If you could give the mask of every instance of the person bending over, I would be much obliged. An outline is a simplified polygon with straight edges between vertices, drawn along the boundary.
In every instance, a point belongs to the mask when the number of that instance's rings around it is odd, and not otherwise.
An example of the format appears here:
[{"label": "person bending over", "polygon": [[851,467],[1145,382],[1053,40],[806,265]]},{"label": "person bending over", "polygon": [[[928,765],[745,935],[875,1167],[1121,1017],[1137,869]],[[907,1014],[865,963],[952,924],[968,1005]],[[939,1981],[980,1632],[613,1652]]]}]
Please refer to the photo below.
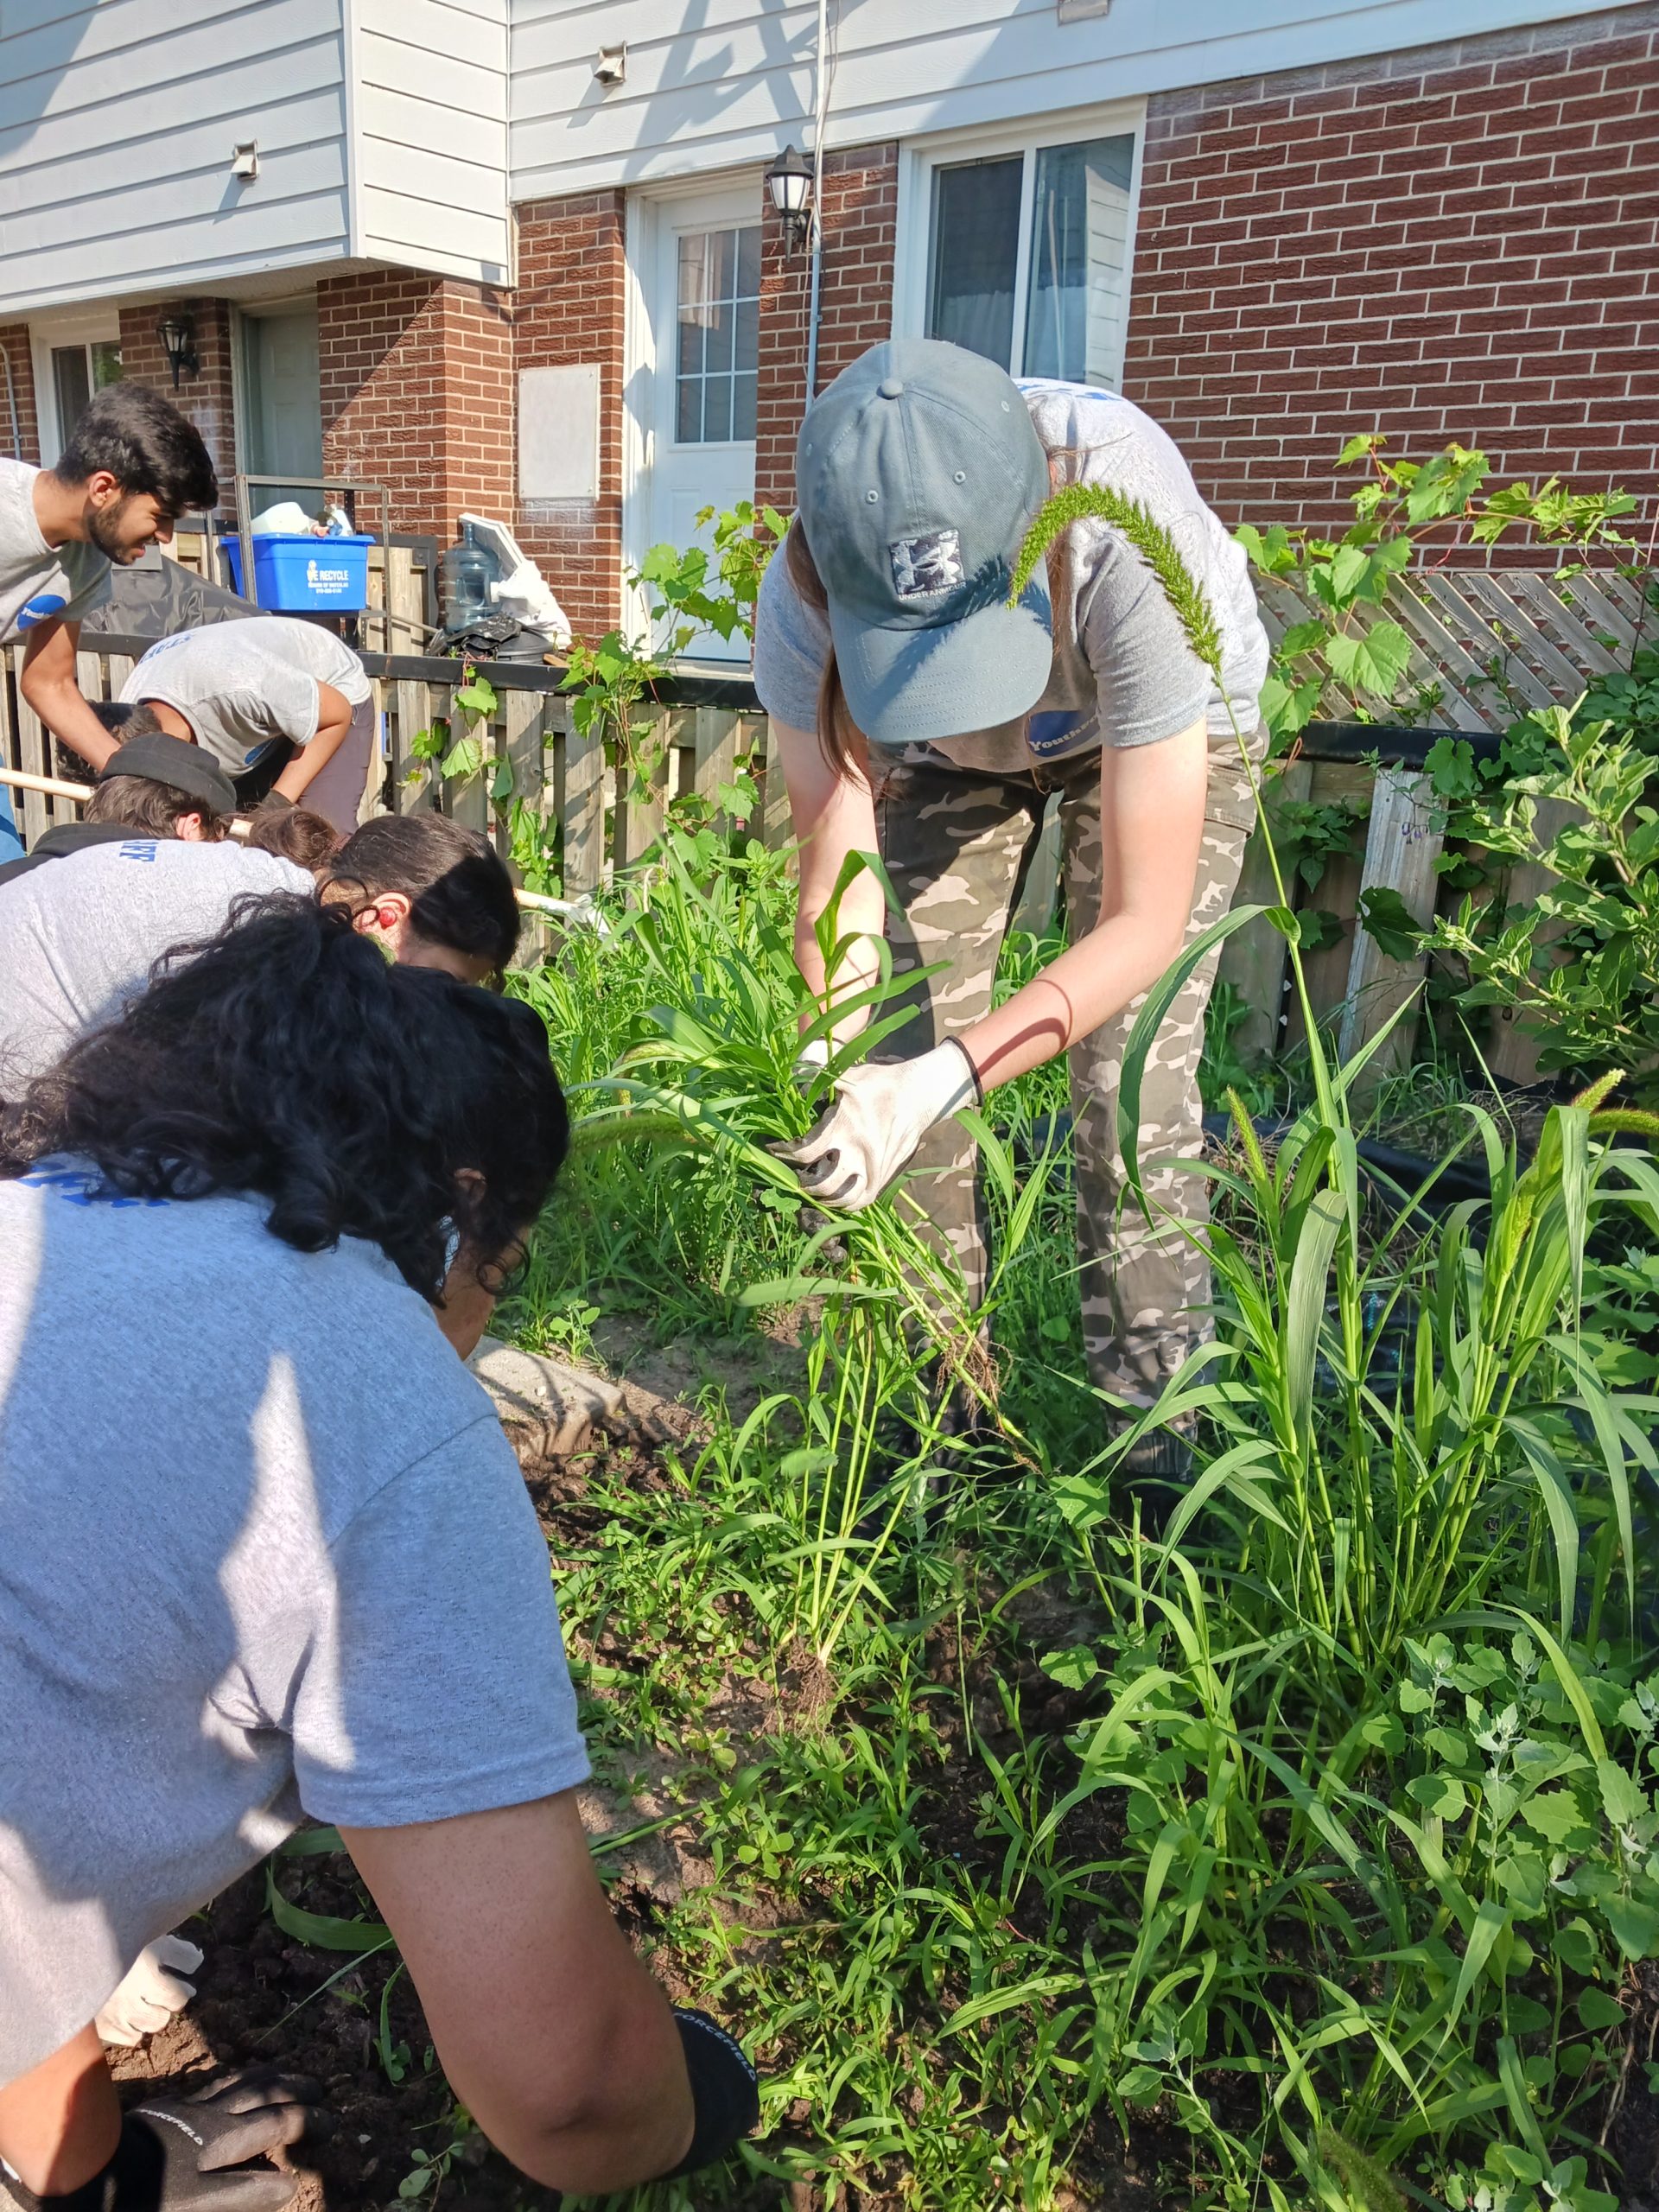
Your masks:
[{"label": "person bending over", "polygon": [[463,981],[481,984],[497,980],[511,963],[520,934],[521,917],[510,872],[484,836],[432,812],[372,817],[318,871],[323,899],[349,902],[356,927],[383,940],[393,957],[408,964],[443,967]]},{"label": "person bending over", "polygon": [[149,709],[155,727],[200,743],[244,786],[282,746],[291,752],[271,787],[279,798],[302,799],[346,834],[355,827],[376,750],[378,727],[371,685],[357,654],[328,630],[299,619],[264,614],[188,629],[156,641],[139,660],[122,689],[121,701]]},{"label": "person bending over", "polygon": [[[1217,950],[1200,962],[1170,1008],[1146,1066],[1138,1130],[1150,1211],[1129,1192],[1119,1146],[1119,1082],[1126,1046],[1144,995],[1181,950],[1227,912],[1255,810],[1252,766],[1266,750],[1258,704],[1268,652],[1244,562],[1166,432],[1116,393],[1039,378],[1017,385],[995,364],[950,344],[918,339],[880,344],[849,365],[807,410],[797,457],[800,510],[762,583],[755,616],[754,676],[781,762],[802,862],[796,957],[811,988],[852,1002],[836,1033],[845,1044],[869,1018],[856,995],[874,979],[883,935],[912,1020],[838,1079],[831,1108],[808,1139],[785,1150],[818,1202],[861,1209],[904,1176],[900,1200],[981,1300],[990,1261],[973,1139],[956,1116],[995,1088],[1065,1053],[1069,1060],[1084,1341],[1090,1382],[1111,1402],[1145,1408],[1211,1329],[1205,1182],[1187,1166],[1202,1139],[1198,1069]],[[1007,604],[1013,563],[1051,491],[1076,483],[1117,493],[1165,533],[1205,593],[1217,626],[1218,675],[1197,658],[1156,579],[1119,530],[1096,517],[1072,521],[1016,605]],[[993,991],[998,956],[1052,801],[1058,810],[1070,945],[1002,1004]],[[1186,1439],[1154,1431],[1131,1444],[1122,1470],[1156,1494],[1185,1479]],[[816,927],[838,896],[840,932],[862,942],[829,978]],[[842,877],[853,853],[880,852],[898,898],[890,913],[876,876]]]},{"label": "person bending over", "polygon": [[[353,925],[404,964],[443,968],[464,982],[480,982],[506,965],[516,942],[519,918],[508,871],[483,837],[436,816],[419,815],[392,832],[372,822],[324,862],[320,881],[284,858],[232,840],[188,842],[162,831],[102,825],[115,840],[41,866],[17,864],[17,880],[0,885],[0,942],[6,945],[7,974],[0,996],[0,1096],[48,1068],[72,1039],[111,1017],[144,988],[156,962],[175,944],[213,937],[230,925],[241,901],[282,892],[313,893],[348,910]],[[168,773],[223,776],[196,748],[169,738],[139,737],[120,750],[117,762],[169,747]]]},{"label": "person bending over", "polygon": [[[82,413],[55,467],[43,471],[16,459],[0,459],[0,644],[26,641],[20,686],[23,698],[49,730],[97,770],[114,747],[79,688],[76,658],[81,619],[109,600],[111,564],[131,565],[151,543],[168,542],[177,516],[188,510],[213,508],[219,495],[214,470],[201,437],[185,416],[160,393],[124,382],[102,390]],[[16,857],[19,848],[6,793],[0,789],[0,861]]]},{"label": "person bending over", "polygon": [[[597,2196],[709,2162],[759,2117],[753,2075],[734,2040],[700,2014],[675,2014],[617,1929],[594,1869],[574,1797],[588,1772],[542,1533],[488,1397],[462,1364],[550,1192],[567,1147],[567,1115],[538,1016],[439,972],[390,964],[336,909],[283,898],[206,948],[190,948],[112,1024],[81,1039],[0,1116],[0,2149],[26,2205],[169,2207],[200,2200],[197,2160],[223,2156],[200,2107],[151,2098],[124,2120],[92,2020],[140,1950],[255,1865],[307,1815],[334,1824],[402,1950],[452,2088],[500,2150],[543,2186]],[[214,2205],[262,2212],[292,2196],[268,2167],[213,2178]],[[288,2139],[302,2113],[282,2102],[249,2119],[237,2155]]]}]

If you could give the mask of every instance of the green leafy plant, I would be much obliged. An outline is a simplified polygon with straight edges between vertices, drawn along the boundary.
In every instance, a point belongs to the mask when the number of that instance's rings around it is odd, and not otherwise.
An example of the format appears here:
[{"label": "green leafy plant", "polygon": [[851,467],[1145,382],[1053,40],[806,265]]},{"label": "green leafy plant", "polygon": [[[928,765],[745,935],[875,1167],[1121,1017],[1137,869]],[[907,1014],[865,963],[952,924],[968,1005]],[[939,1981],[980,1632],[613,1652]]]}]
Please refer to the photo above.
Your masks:
[{"label": "green leafy plant", "polygon": [[1624,1070],[1638,1103],[1659,1104],[1659,814],[1653,801],[1653,760],[1630,733],[1559,706],[1536,712],[1510,734],[1504,782],[1470,791],[1463,761],[1443,762],[1438,781],[1443,791],[1454,774],[1452,822],[1500,860],[1541,866],[1554,880],[1522,904],[1497,912],[1467,897],[1456,918],[1440,918],[1424,940],[1432,952],[1457,963],[1463,1004],[1510,1007],[1540,1042],[1539,1065],[1546,1070]]},{"label": "green leafy plant", "polygon": [[1423,462],[1386,460],[1382,435],[1367,432],[1345,442],[1337,467],[1364,466],[1368,479],[1351,496],[1355,520],[1338,538],[1304,530],[1243,524],[1235,535],[1260,575],[1294,589],[1309,613],[1286,628],[1275,647],[1262,709],[1277,747],[1283,747],[1309,722],[1326,696],[1350,719],[1422,720],[1440,703],[1436,684],[1408,685],[1411,638],[1389,611],[1427,552],[1441,559],[1461,542],[1484,548],[1520,526],[1557,551],[1566,574],[1593,549],[1628,562],[1631,542],[1616,527],[1637,505],[1627,493],[1575,493],[1552,478],[1535,490],[1522,483],[1487,493],[1490,464],[1480,452],[1453,444]]},{"label": "green leafy plant", "polygon": [[[485,742],[480,733],[498,710],[500,702],[493,686],[469,663],[462,670],[463,681],[452,694],[453,703],[459,709],[465,728],[457,738],[448,718],[435,717],[429,727],[415,734],[409,743],[412,764],[404,780],[410,784],[420,780],[423,763],[436,761],[438,773],[446,783],[462,783],[481,773],[486,760]],[[491,798],[500,801],[511,794],[512,785],[511,766],[503,759],[494,763],[491,780]]]},{"label": "green leafy plant", "polygon": [[669,623],[678,642],[668,650],[680,652],[700,632],[711,632],[728,640],[738,633],[753,639],[754,607],[766,568],[788,528],[787,518],[770,505],[758,509],[745,500],[731,510],[701,509],[696,518],[696,528],[711,532],[711,549],[658,544],[649,550],[632,581],[652,587],[656,600],[652,611],[653,624]]},{"label": "green leafy plant", "polygon": [[629,577],[630,585],[650,593],[650,626],[646,637],[632,639],[619,628],[607,632],[595,644],[573,639],[562,689],[571,695],[571,722],[579,737],[604,743],[609,762],[626,772],[635,795],[643,794],[661,760],[662,737],[658,686],[700,633],[753,638],[754,602],[766,564],[788,525],[777,510],[742,502],[731,510],[702,509],[696,524],[711,530],[712,549],[656,544]]}]

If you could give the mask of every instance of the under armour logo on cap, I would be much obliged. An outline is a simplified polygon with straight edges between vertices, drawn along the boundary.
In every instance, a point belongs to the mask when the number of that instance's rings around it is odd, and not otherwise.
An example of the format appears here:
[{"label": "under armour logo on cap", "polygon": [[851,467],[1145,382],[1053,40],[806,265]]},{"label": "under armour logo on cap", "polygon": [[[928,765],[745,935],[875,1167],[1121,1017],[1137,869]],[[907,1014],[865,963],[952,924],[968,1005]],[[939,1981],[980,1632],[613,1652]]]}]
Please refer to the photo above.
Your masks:
[{"label": "under armour logo on cap", "polygon": [[959,533],[955,528],[947,528],[926,535],[890,542],[888,549],[896,594],[903,600],[955,590],[964,582],[964,571]]}]

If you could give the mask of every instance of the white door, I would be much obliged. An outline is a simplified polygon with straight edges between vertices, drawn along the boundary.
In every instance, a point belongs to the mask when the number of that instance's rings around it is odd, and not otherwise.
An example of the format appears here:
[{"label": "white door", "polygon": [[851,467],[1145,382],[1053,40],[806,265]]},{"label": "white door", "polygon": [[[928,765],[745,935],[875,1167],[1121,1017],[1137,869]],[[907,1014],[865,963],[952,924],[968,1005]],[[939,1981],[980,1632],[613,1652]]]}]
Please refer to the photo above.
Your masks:
[{"label": "white door", "polygon": [[[667,542],[681,548],[709,537],[695,521],[704,508],[728,509],[753,496],[761,230],[759,181],[718,194],[651,202],[643,244],[648,264],[641,270],[641,294],[649,322],[643,365],[649,369],[643,460],[627,537],[635,563],[650,545]],[[703,633],[688,649],[697,658],[747,660],[747,640]]]}]

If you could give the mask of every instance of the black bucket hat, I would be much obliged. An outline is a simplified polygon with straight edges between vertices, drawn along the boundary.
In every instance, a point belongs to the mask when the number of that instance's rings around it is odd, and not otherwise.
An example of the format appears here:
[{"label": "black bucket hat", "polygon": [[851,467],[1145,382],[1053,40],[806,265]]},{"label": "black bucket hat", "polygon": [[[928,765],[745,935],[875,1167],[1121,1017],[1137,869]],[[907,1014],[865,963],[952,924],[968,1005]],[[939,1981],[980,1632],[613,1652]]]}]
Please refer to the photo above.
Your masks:
[{"label": "black bucket hat", "polygon": [[201,802],[205,809],[216,815],[229,816],[236,810],[237,795],[229,777],[200,746],[159,732],[142,734],[120,745],[95,778],[99,784],[118,776],[137,777],[168,786]]}]

